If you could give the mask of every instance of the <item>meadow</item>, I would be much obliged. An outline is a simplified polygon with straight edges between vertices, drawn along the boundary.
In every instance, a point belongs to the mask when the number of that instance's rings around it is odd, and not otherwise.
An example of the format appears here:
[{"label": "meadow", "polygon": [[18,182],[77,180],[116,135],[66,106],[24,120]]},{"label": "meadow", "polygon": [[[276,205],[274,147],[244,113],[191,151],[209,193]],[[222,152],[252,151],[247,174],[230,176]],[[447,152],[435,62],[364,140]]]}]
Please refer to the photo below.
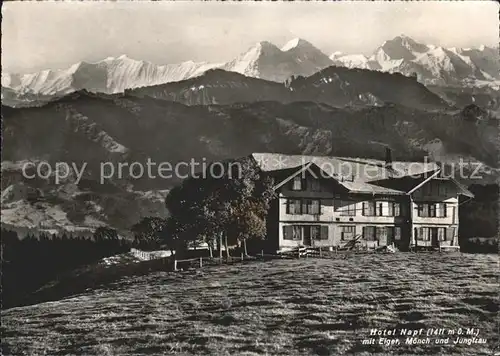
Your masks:
[{"label": "meadow", "polygon": [[[498,257],[494,255],[447,253],[415,253],[373,254],[340,254],[328,259],[310,258],[287,260],[255,261],[176,272],[157,271],[143,276],[131,276],[66,299],[10,309],[2,311],[2,349],[4,355],[160,355],[167,354],[190,355],[485,355],[491,355],[500,340],[496,321],[498,309]],[[435,344],[433,335],[430,344],[405,344],[406,337],[397,335],[398,345],[380,345],[378,336],[372,344],[366,342],[373,328],[381,330],[427,330],[431,328],[450,330],[478,329],[477,337],[487,342],[474,344]]]}]

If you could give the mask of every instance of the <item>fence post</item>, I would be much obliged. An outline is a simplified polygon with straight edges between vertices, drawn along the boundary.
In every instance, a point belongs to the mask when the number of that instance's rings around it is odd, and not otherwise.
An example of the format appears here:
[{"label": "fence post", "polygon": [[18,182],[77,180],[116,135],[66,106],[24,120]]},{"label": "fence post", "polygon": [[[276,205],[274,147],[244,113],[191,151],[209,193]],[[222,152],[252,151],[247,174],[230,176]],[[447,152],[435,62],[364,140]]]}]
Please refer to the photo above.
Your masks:
[{"label": "fence post", "polygon": [[243,251],[241,254],[241,261],[243,261],[244,257]]},{"label": "fence post", "polygon": [[261,254],[262,260],[264,258],[264,254],[263,250],[261,250]]},{"label": "fence post", "polygon": [[319,250],[319,255],[321,259],[322,256],[322,249],[320,245]]},{"label": "fence post", "polygon": [[174,260],[174,271],[177,271],[177,260]]},{"label": "fence post", "polygon": [[199,260],[200,264],[200,268],[202,268],[202,257],[200,257]]}]

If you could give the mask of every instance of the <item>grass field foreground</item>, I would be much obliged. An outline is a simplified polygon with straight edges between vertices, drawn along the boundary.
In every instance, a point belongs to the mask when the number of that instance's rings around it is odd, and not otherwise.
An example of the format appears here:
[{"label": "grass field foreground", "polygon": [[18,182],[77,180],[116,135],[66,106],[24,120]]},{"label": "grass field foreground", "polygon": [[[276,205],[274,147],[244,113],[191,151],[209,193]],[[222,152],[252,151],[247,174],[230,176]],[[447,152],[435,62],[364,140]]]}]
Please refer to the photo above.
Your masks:
[{"label": "grass field foreground", "polygon": [[[2,312],[2,346],[4,355],[140,355],[144,354],[215,355],[439,355],[490,355],[499,341],[497,321],[498,304],[498,255],[419,253],[388,254],[341,255],[331,259],[313,259],[259,261],[180,272],[156,272],[146,276],[126,278],[105,288],[90,291],[69,299],[10,309]],[[401,344],[391,346],[372,344],[363,344],[373,328],[383,329],[478,328],[478,338],[487,339],[483,344],[405,345],[405,337],[399,337]]]}]

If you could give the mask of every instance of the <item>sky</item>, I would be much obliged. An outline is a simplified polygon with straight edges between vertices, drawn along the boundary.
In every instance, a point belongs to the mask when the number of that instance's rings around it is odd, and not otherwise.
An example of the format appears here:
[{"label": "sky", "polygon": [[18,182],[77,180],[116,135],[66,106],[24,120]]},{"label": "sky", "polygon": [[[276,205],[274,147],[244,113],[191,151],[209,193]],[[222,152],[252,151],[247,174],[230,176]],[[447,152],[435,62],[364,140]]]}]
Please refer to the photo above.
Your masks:
[{"label": "sky", "polygon": [[134,1],[112,2],[93,1],[79,2],[4,2],[2,9],[2,71],[12,73],[27,73],[45,69],[65,68],[80,61],[96,62],[107,57],[115,57],[125,54],[132,58],[144,60],[159,64],[176,63],[188,60],[214,62],[224,62],[232,59],[259,41],[267,40],[280,47],[289,40],[298,37],[307,40],[329,55],[334,52],[370,54],[386,40],[405,34],[420,42],[448,47],[498,46],[499,30],[498,17],[499,5],[494,1],[464,1],[358,2],[354,1],[340,2],[165,2]]}]

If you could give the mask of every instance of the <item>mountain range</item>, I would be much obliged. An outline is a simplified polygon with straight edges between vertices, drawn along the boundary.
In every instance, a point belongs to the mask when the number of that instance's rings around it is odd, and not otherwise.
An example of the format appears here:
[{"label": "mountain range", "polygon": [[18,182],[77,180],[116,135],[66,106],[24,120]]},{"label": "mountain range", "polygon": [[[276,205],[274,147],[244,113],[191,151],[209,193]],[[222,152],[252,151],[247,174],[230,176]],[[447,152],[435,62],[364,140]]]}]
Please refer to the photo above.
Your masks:
[{"label": "mountain range", "polygon": [[339,52],[333,54],[329,57],[335,64],[353,68],[360,68],[401,73],[407,75],[415,75],[419,81],[425,84],[463,86],[490,86],[498,88],[500,84],[500,58],[498,48],[487,47],[482,45],[478,48],[447,48],[419,43],[409,37],[402,35],[386,41],[369,56],[360,54],[350,55],[345,55]]},{"label": "mountain range", "polygon": [[[149,158],[155,163],[168,162],[174,166],[177,162],[207,162],[245,156],[253,152],[278,152],[288,154],[320,154],[361,157],[383,158],[384,148],[379,142],[391,147],[397,160],[420,159],[427,155],[443,164],[458,163],[460,159],[481,164],[482,182],[493,181],[499,177],[497,154],[500,134],[499,121],[480,108],[472,106],[464,110],[449,109],[436,111],[423,110],[397,104],[368,105],[337,108],[324,103],[307,101],[257,101],[220,104],[190,105],[148,96],[138,96],[131,93],[110,95],[78,91],[40,107],[28,108],[3,107],[2,226],[23,233],[35,231],[89,233],[98,226],[106,225],[116,228],[125,236],[132,225],[144,216],[165,216],[164,195],[180,179],[116,176],[99,184],[101,162],[126,163],[138,162],[145,165]],[[21,171],[24,162],[48,161],[53,167],[56,162],[87,163],[83,178],[77,182],[75,173],[57,184],[54,175],[32,179],[24,178]]]},{"label": "mountain range", "polygon": [[[499,109],[498,90],[492,87],[467,86],[455,70],[443,78],[454,85],[424,84],[421,75],[399,73],[403,63],[416,63],[417,54],[426,55],[431,48],[402,37],[389,44],[385,43],[372,59],[355,61],[337,53],[330,58],[305,40],[296,39],[279,48],[268,42],[260,42],[230,62],[216,64],[187,62],[180,65],[159,66],[125,57],[110,58],[94,64],[82,62],[66,70],[46,71],[31,75],[2,75],[2,226],[24,234],[38,231],[89,234],[98,226],[112,226],[125,235],[130,234],[130,226],[145,216],[166,216],[164,196],[180,179],[115,177],[99,184],[101,162],[120,163],[146,162],[148,158],[155,162],[207,162],[246,156],[254,152],[278,152],[286,154],[309,154],[383,158],[384,145],[391,147],[397,160],[423,159],[425,155],[445,165],[460,163],[480,164],[483,184],[499,178],[498,151],[500,144],[499,120],[494,111]],[[62,182],[56,183],[54,175],[32,179],[24,178],[21,171],[24,163],[63,162],[87,165],[82,179],[78,181],[74,172]],[[479,81],[491,62],[474,59],[483,69],[474,72]],[[373,61],[382,68],[360,68]],[[387,63],[399,63],[397,71]],[[477,49],[487,54],[489,49]]]},{"label": "mountain range", "polygon": [[242,74],[246,76],[277,82],[284,82],[295,76],[309,76],[331,66],[339,66],[401,73],[408,76],[415,76],[420,83],[432,85],[457,87],[486,87],[498,90],[500,79],[500,69],[498,49],[481,46],[475,49],[446,48],[418,43],[409,37],[402,35],[383,43],[371,56],[357,55],[345,55],[337,52],[329,56],[304,39],[293,39],[280,48],[270,42],[264,41],[257,43],[244,53],[225,63],[194,62],[189,61],[178,64],[157,65],[146,61],[131,59],[124,55],[116,58],[111,57],[95,63],[80,62],[62,70],[46,70],[30,74],[16,74],[2,73],[2,99],[5,104],[11,106],[30,106],[49,101],[75,91],[82,90],[111,94],[134,88],[152,86],[196,77],[211,69],[217,68]]},{"label": "mountain range", "polygon": [[289,80],[285,84],[266,80],[248,77],[238,73],[225,71],[220,69],[212,69],[197,77],[182,81],[147,87],[126,90],[125,94],[132,96],[149,97],[170,101],[175,101],[186,105],[233,104],[241,102],[276,101],[282,103],[287,103],[301,101],[308,101],[327,104],[335,107],[370,106],[379,106],[389,103],[393,103],[415,108],[430,110],[449,109],[449,104],[414,79],[397,73],[393,74],[361,69],[351,69],[333,66],[324,69],[308,77],[295,77]]}]

